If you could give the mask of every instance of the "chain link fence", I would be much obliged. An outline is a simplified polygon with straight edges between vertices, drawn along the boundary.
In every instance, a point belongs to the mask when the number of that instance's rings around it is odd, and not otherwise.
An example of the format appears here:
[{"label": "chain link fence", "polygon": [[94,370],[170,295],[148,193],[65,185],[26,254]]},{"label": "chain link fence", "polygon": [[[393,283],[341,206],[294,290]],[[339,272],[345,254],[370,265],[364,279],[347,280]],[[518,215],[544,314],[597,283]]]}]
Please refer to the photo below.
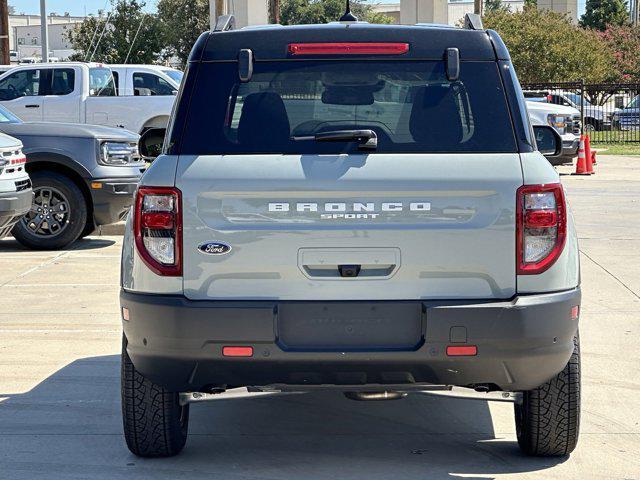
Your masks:
[{"label": "chain link fence", "polygon": [[625,83],[589,84],[582,82],[530,83],[521,85],[527,100],[551,103],[571,108],[580,112],[583,133],[589,133],[592,142],[615,143],[625,143],[640,142],[640,83],[631,84]]}]

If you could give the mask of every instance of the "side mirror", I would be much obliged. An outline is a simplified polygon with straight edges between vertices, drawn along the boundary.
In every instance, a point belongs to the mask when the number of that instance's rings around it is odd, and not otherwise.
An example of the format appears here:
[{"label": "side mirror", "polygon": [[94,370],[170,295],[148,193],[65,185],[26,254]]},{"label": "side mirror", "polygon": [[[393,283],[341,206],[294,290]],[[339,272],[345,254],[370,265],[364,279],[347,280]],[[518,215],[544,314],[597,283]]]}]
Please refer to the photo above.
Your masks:
[{"label": "side mirror", "polygon": [[141,135],[138,145],[139,152],[142,157],[147,160],[152,160],[161,154],[165,136],[166,128],[150,128]]},{"label": "side mirror", "polygon": [[534,135],[538,151],[548,158],[561,155],[562,151],[562,139],[556,130],[549,126],[534,126]]}]

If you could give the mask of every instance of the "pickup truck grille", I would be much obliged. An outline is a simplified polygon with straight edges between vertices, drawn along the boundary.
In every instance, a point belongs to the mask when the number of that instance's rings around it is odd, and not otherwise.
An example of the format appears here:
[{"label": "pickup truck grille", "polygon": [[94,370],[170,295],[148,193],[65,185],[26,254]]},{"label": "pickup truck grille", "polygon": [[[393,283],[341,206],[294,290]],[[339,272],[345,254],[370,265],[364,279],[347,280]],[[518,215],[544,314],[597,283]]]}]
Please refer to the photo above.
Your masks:
[{"label": "pickup truck grille", "polygon": [[27,180],[16,181],[15,183],[16,191],[23,191],[28,189],[31,188],[31,182],[28,178]]}]

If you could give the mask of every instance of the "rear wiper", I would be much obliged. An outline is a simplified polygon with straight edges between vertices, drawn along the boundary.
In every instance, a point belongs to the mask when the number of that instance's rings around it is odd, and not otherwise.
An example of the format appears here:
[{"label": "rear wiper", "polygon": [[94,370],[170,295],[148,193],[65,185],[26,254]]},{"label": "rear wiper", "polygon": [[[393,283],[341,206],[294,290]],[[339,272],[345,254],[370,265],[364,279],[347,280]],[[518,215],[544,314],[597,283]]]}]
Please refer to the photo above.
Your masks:
[{"label": "rear wiper", "polygon": [[368,150],[377,148],[377,136],[375,131],[366,129],[368,130],[344,130],[328,131],[308,136],[295,136],[291,137],[292,140],[297,141],[313,140],[319,142],[349,142],[356,141],[360,142],[358,149],[364,149]]}]

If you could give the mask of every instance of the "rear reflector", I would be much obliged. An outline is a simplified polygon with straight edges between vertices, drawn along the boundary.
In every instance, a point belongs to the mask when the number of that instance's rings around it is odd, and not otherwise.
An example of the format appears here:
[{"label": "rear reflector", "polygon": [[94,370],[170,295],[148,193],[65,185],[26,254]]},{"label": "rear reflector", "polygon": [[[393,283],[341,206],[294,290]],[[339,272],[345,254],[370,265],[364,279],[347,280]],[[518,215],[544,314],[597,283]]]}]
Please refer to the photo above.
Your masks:
[{"label": "rear reflector", "polygon": [[477,355],[477,346],[473,345],[462,345],[458,346],[447,346],[446,352],[448,356],[473,356]]},{"label": "rear reflector", "polygon": [[296,43],[288,45],[288,50],[291,55],[399,55],[409,52],[409,43]]},{"label": "rear reflector", "polygon": [[247,346],[225,346],[222,350],[223,356],[232,357],[251,357],[253,354],[253,347]]},{"label": "rear reflector", "polygon": [[575,320],[578,319],[579,315],[579,306],[573,306],[571,310],[571,320]]}]

